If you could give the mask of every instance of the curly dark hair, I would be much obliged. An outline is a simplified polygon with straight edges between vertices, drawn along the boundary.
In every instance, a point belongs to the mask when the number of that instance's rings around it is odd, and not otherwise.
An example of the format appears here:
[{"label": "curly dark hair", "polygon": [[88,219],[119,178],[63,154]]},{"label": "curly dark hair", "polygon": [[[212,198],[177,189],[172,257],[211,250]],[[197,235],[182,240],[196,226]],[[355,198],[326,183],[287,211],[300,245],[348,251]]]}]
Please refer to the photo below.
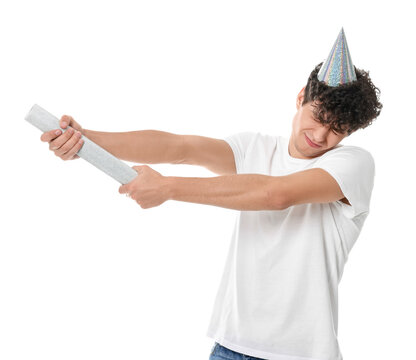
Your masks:
[{"label": "curly dark hair", "polygon": [[313,112],[316,119],[324,125],[328,125],[334,132],[350,134],[358,129],[371,125],[373,120],[379,115],[383,106],[378,100],[380,91],[372,82],[369,76],[369,72],[359,69],[354,66],[356,74],[357,80],[352,82],[332,87],[317,79],[317,75],[323,63],[324,62],[320,62],[311,73],[308,79],[304,94],[304,99],[301,106],[313,101]]}]

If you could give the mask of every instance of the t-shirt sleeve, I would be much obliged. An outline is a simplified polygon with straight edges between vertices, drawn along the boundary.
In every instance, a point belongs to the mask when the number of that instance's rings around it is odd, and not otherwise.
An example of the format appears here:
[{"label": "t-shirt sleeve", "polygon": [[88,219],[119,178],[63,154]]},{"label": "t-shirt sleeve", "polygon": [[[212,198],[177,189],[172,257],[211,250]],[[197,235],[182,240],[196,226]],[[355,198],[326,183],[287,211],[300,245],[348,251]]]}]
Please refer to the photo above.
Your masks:
[{"label": "t-shirt sleeve", "polygon": [[230,146],[233,152],[236,166],[236,170],[237,174],[244,172],[244,161],[251,142],[256,134],[255,132],[241,132],[229,136],[224,138],[224,139]]},{"label": "t-shirt sleeve", "polygon": [[344,195],[348,200],[351,205],[338,201],[337,202],[342,206],[342,210],[345,216],[350,219],[362,214],[369,214],[370,201],[374,183],[375,171],[375,164],[372,155],[364,149],[354,146],[337,149],[318,160],[314,167],[323,169],[333,176],[339,185]]}]

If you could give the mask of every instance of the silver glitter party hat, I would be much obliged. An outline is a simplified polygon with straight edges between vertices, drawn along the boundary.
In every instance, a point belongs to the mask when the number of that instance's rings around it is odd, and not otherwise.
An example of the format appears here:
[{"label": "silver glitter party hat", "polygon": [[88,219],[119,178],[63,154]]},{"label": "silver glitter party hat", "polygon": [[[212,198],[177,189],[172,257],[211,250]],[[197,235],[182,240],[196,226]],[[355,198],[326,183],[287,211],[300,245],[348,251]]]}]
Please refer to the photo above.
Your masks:
[{"label": "silver glitter party hat", "polygon": [[336,40],[328,57],[322,66],[317,76],[319,81],[324,81],[328,86],[335,87],[341,84],[352,82],[356,80],[356,75],[349,51],[343,27],[341,30]]}]

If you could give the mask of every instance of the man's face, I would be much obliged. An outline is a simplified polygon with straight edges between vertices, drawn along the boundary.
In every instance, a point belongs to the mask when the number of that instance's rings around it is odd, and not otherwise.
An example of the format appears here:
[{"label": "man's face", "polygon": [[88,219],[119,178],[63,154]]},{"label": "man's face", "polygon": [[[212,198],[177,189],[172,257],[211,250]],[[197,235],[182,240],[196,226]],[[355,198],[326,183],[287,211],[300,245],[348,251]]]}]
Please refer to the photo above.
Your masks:
[{"label": "man's face", "polygon": [[320,156],[333,148],[345,138],[348,136],[347,132],[340,134],[336,133],[327,125],[321,124],[314,116],[313,112],[314,108],[310,102],[302,106],[303,97],[305,88],[302,88],[301,92],[298,94],[296,102],[297,112],[293,118],[292,127],[292,132],[289,145],[289,150],[292,157],[308,159]]}]

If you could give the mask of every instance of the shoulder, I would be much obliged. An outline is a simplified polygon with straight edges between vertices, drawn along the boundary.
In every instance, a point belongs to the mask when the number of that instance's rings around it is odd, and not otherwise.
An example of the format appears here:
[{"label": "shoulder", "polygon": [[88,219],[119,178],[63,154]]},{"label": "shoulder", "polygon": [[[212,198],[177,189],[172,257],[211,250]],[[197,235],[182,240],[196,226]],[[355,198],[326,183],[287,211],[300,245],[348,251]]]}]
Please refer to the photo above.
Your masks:
[{"label": "shoulder", "polygon": [[353,145],[342,145],[334,148],[328,151],[321,156],[318,160],[318,162],[323,161],[334,159],[339,159],[337,160],[343,159],[352,161],[363,162],[374,165],[375,163],[374,158],[370,151],[362,147],[357,146]]},{"label": "shoulder", "polygon": [[340,182],[355,184],[362,182],[372,182],[376,172],[374,159],[369,151],[359,146],[345,145],[333,149],[322,155],[316,162],[313,167],[322,168],[328,172]]},{"label": "shoulder", "polygon": [[231,135],[224,138],[227,142],[233,142],[243,144],[248,148],[250,146],[257,146],[260,144],[266,145],[270,145],[274,146],[279,140],[280,136],[269,135],[262,132],[256,131],[258,132],[252,131],[243,131]]}]

